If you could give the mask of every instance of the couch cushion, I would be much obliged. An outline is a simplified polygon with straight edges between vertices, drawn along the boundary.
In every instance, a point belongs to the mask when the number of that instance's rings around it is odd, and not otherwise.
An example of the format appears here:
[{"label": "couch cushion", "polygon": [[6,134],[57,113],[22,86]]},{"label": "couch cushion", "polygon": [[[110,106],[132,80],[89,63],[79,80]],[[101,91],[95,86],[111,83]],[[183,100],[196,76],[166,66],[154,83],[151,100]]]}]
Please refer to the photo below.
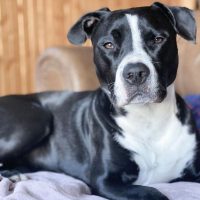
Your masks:
[{"label": "couch cushion", "polygon": [[88,47],[71,47],[57,46],[59,47],[54,47],[46,49],[42,54],[39,59],[37,63],[36,72],[36,91],[57,90],[66,90],[64,89],[78,91],[87,90],[91,90],[97,88],[99,84],[95,72],[95,68],[93,62],[92,53],[92,49]]}]

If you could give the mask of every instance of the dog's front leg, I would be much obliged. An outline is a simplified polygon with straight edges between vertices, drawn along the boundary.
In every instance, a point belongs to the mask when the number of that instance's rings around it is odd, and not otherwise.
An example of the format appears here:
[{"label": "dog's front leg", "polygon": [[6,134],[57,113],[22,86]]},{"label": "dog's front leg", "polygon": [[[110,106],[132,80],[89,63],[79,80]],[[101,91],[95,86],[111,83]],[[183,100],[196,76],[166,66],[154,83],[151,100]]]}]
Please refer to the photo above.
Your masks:
[{"label": "dog's front leg", "polygon": [[106,181],[104,182],[98,186],[97,193],[98,191],[99,195],[103,196],[111,200],[168,200],[168,198],[163,194],[156,189],[151,187],[142,186],[129,184],[119,183],[118,182],[113,184],[113,182]]}]

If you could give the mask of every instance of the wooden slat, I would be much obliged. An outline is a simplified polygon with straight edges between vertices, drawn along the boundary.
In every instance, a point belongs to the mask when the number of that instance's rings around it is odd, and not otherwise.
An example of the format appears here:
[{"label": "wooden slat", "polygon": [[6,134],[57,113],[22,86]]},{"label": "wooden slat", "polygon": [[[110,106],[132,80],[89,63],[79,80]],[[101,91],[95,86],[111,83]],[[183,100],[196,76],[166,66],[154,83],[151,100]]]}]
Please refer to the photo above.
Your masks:
[{"label": "wooden slat", "polygon": [[[37,58],[45,48],[55,45],[65,45],[69,46],[71,45],[66,38],[66,33],[75,21],[82,15],[90,11],[93,11],[103,7],[110,7],[112,10],[117,9],[140,6],[149,5],[156,0],[75,0],[0,0],[0,95],[19,93],[27,93],[35,91],[34,85],[35,81],[35,66]],[[172,5],[179,5],[186,6],[193,8],[195,4],[195,0],[163,0],[162,2]],[[85,45],[88,46],[92,44],[88,41]]]},{"label": "wooden slat", "polygon": [[2,11],[3,13],[2,8],[3,3],[2,1],[4,0],[0,0],[0,6],[1,4],[0,9],[0,90],[1,94],[4,94],[5,92],[5,82],[4,77],[5,79],[4,73],[4,69],[3,65],[4,65],[3,55],[4,51],[3,46],[3,29],[2,31],[3,27],[3,15]]},{"label": "wooden slat", "polygon": [[28,78],[29,86],[27,91],[29,91],[34,88],[35,83],[34,79],[35,69],[36,68],[32,67],[32,63],[35,63],[35,61],[37,54],[37,46],[36,41],[37,43],[36,37],[36,33],[35,35],[36,30],[35,28],[36,24],[35,19],[36,4],[34,4],[34,0],[30,0],[26,1],[26,7],[27,13],[26,13],[28,21],[27,24],[28,33],[29,49],[28,54],[29,58],[29,62],[27,68],[28,66],[29,72],[29,74],[27,74]]},{"label": "wooden slat", "polygon": [[[1,23],[1,27],[2,51],[3,49],[1,60],[2,60],[1,67],[1,74],[2,72],[1,77],[2,81],[0,81],[2,86],[3,86],[2,91],[4,95],[7,91],[12,93],[18,90],[19,90],[19,85],[17,81],[17,77],[19,70],[17,70],[18,68],[18,57],[19,59],[18,52],[18,44],[16,36],[17,28],[16,24],[17,24],[16,14],[17,12],[17,7],[16,2],[14,2],[10,0],[6,1],[1,1],[1,6],[2,4],[1,10],[1,14],[2,18]],[[12,12],[10,14],[9,11],[11,8]]]},{"label": "wooden slat", "polygon": [[[28,70],[27,69],[28,64],[27,61],[27,45],[28,41],[26,41],[27,37],[26,21],[25,16],[24,4],[23,0],[17,0],[18,10],[18,30],[19,38],[18,36],[19,44],[19,49],[20,63],[19,61],[20,67],[20,80],[19,80],[21,84],[21,91],[22,93],[26,93],[28,84],[27,81]],[[25,83],[27,84],[24,84]]]}]

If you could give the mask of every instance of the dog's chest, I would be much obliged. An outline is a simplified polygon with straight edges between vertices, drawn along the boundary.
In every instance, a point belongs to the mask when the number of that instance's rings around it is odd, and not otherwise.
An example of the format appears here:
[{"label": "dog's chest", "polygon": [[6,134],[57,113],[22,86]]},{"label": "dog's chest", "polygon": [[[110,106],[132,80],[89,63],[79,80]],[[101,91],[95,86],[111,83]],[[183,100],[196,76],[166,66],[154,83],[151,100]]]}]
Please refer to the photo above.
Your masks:
[{"label": "dog's chest", "polygon": [[135,183],[145,185],[155,183],[163,182],[167,182],[173,179],[180,177],[183,171],[187,165],[192,159],[194,155],[194,151],[196,143],[195,140],[195,135],[189,133],[189,127],[181,124],[175,114],[170,114],[170,110],[165,110],[165,112],[157,110],[145,109],[140,112],[136,109],[137,110],[133,110],[125,116],[117,117],[116,120],[117,124],[122,128],[122,135],[117,135],[116,139],[124,148],[128,149],[131,153],[131,159],[137,163],[139,167],[139,174],[138,178]]}]

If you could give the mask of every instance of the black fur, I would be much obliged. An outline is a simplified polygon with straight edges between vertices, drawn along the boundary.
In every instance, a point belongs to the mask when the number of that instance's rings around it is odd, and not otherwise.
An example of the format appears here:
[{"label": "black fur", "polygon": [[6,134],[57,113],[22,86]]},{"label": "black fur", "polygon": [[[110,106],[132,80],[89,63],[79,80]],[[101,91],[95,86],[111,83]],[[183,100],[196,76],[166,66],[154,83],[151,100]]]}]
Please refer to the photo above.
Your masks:
[{"label": "black fur", "polygon": [[[2,169],[20,169],[26,166],[29,171],[44,170],[50,170],[58,172],[63,172],[82,180],[90,186],[94,194],[97,194],[112,200],[167,200],[167,198],[157,190],[150,187],[135,185],[131,184],[137,179],[140,168],[130,157],[130,152],[118,144],[115,139],[116,134],[121,134],[121,130],[115,122],[114,117],[118,115],[127,115],[123,109],[116,106],[116,101],[112,85],[115,80],[117,66],[126,54],[132,50],[130,29],[125,18],[125,14],[135,14],[142,18],[140,25],[142,36],[146,42],[143,46],[155,63],[156,70],[159,75],[160,91],[157,95],[160,103],[165,97],[166,93],[166,88],[175,80],[178,63],[178,55],[176,43],[176,35],[177,33],[189,40],[195,40],[195,23],[188,9],[169,7],[157,3],[152,6],[148,7],[115,11],[104,9],[91,13],[85,15],[74,25],[68,35],[69,40],[75,44],[80,44],[86,41],[87,38],[91,38],[94,48],[94,61],[96,65],[97,75],[102,87],[92,92],[79,92],[75,93],[67,92],[47,92],[28,95],[19,95],[0,97],[0,160],[4,165]],[[182,177],[177,177],[177,180],[186,180],[199,181],[200,166],[199,155],[199,150],[197,150],[196,155],[191,165],[186,168]],[[181,98],[177,96],[178,111],[177,116],[182,124],[188,124],[191,128],[191,132],[196,133],[195,126],[192,122],[190,113]],[[161,29],[165,37],[164,43],[156,47],[152,44],[152,39],[155,35],[160,34]],[[106,41],[111,41],[115,44],[115,48],[111,50],[104,50],[103,45]],[[182,20],[183,15],[189,17],[189,26],[184,26]],[[199,137],[197,134],[197,139],[199,142]],[[198,145],[196,149],[200,149]]]}]

